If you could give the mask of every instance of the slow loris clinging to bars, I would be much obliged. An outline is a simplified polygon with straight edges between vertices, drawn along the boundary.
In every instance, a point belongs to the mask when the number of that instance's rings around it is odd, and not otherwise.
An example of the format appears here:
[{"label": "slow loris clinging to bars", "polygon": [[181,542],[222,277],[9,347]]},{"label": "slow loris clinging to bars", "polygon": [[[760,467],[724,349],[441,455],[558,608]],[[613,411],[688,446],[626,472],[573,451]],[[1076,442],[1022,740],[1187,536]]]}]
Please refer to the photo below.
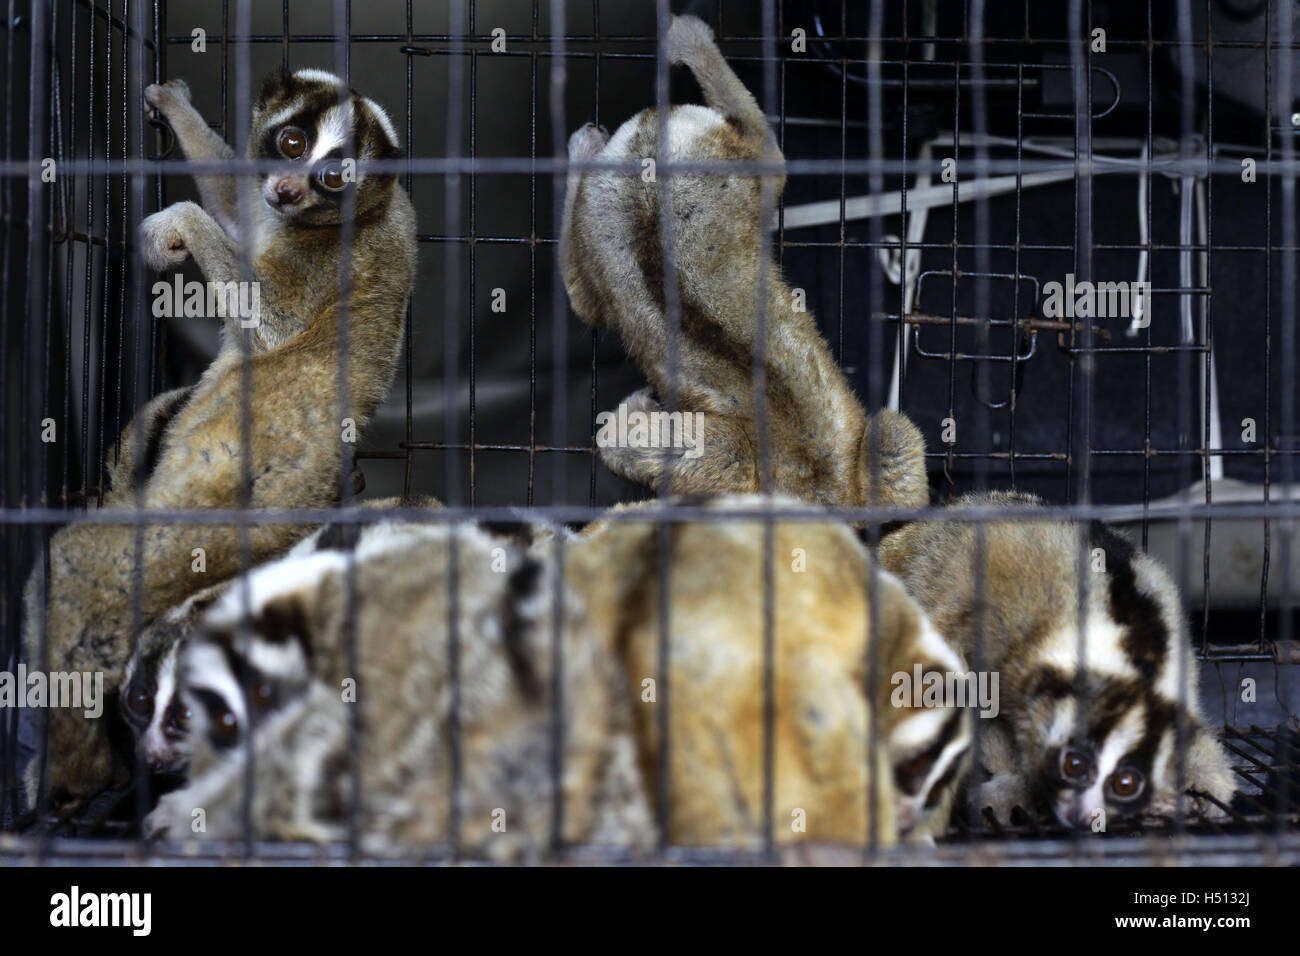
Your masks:
[{"label": "slow loris clinging to bars", "polygon": [[[830,506],[894,505],[914,508],[928,503],[922,435],[904,416],[887,410],[868,418],[808,312],[763,250],[764,212],[774,210],[785,175],[726,170],[727,163],[783,163],[782,153],[760,107],[723,58],[703,21],[675,16],[666,37],[669,61],[687,64],[699,82],[708,106],[672,106],[666,119],[650,108],[624,123],[613,135],[590,123],[569,138],[569,160],[621,160],[667,162],[716,162],[718,172],[673,172],[665,185],[624,170],[571,169],[565,198],[561,253],[566,284],[574,310],[593,327],[614,327],[651,384],[624,400],[628,411],[658,412],[673,386],[669,352],[672,304],[665,293],[664,237],[661,228],[661,187],[669,192],[680,331],[676,412],[704,414],[702,454],[652,447],[601,447],[602,459],[614,473],[664,493],[697,494],[760,489],[759,435],[753,371],[757,315],[766,313],[766,391],[774,490]],[[661,122],[667,130],[667,148],[658,140]]]},{"label": "slow loris clinging to bars", "polygon": [[[270,173],[239,176],[204,173],[197,178],[203,205],[179,202],[143,220],[140,233],[141,258],[154,269],[171,269],[192,255],[209,282],[258,282],[261,309],[253,329],[239,329],[240,315],[226,316],[223,349],[194,386],[155,398],[122,435],[130,466],[113,468],[106,509],[321,508],[337,500],[345,458],[387,391],[395,370],[417,255],[412,204],[391,171],[349,167],[344,160],[391,159],[398,155],[397,136],[384,111],[331,73],[304,70],[270,76],[253,102],[249,157],[279,163]],[[109,696],[116,695],[132,645],[134,628],[240,569],[241,545],[239,530],[230,525],[160,523],[145,525],[138,551],[135,525],[82,523],[62,529],[50,540],[48,581],[39,566],[27,589],[26,657],[37,667],[40,627],[45,627],[45,660],[51,670],[103,672]],[[126,763],[110,746],[106,723],[118,713],[114,705],[102,720],[86,720],[80,710],[50,710],[45,789],[55,796],[80,797],[125,778]],[[147,87],[145,101],[170,123],[187,158],[201,161],[231,159],[234,153],[202,120],[181,80]],[[279,553],[310,530],[311,525],[262,522],[247,527],[247,556],[253,563]],[[40,785],[40,760],[29,766],[26,791],[34,804]],[[241,235],[240,190],[245,192],[248,234]],[[242,388],[247,385],[251,415],[245,423]],[[352,215],[346,251],[342,221]],[[340,379],[346,382],[346,408],[340,403]],[[203,553],[203,571],[196,572],[195,555]]]}]

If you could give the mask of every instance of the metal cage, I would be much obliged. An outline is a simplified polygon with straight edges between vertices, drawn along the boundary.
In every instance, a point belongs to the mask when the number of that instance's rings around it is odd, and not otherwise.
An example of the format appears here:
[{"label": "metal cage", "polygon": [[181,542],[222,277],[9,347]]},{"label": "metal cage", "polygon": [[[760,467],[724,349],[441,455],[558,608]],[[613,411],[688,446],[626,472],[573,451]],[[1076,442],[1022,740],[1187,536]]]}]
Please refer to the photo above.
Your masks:
[{"label": "metal cage", "polygon": [[[1300,141],[1300,14],[1286,0],[1146,0],[1123,9],[1098,2],[835,3],[830,0],[699,1],[688,7],[711,22],[723,51],[767,112],[786,154],[788,181],[770,242],[865,405],[907,411],[926,434],[931,485],[940,502],[962,491],[1017,487],[1040,493],[1054,516],[1119,523],[1164,560],[1181,585],[1209,700],[1245,792],[1227,820],[1120,829],[1101,841],[1041,825],[958,818],[937,851],[862,848],[868,862],[1300,862],[1300,727],[1296,715],[1297,453],[1297,145]],[[399,177],[418,208],[420,258],[399,378],[357,455],[370,492],[435,494],[449,506],[437,521],[515,520],[533,514],[578,525],[645,491],[617,481],[597,460],[593,416],[639,382],[613,338],[594,335],[571,314],[556,259],[568,132],[585,120],[616,124],[644,107],[693,96],[656,53],[670,5],[593,0],[332,3],[166,0],[10,0],[5,23],[0,344],[2,669],[17,667],[24,582],[60,523],[95,520],[101,474],[121,429],[148,397],[196,377],[212,354],[208,334],[149,314],[147,268],[132,253],[140,219],[187,194],[189,170],[140,106],[146,83],[182,75],[215,128],[234,144],[256,78],[274,66],[330,68],[391,108],[406,151]],[[0,858],[116,862],[170,851],[137,841],[137,788],[106,793],[71,815],[22,807],[20,768],[39,748],[15,710],[0,709]],[[1044,287],[1069,275],[1075,280],[1148,280],[1148,323],[1044,314]],[[357,859],[358,846],[211,845],[195,858]],[[746,856],[662,847],[662,860],[742,861]],[[367,515],[348,508],[319,518],[361,523]],[[1258,699],[1242,701],[1242,680],[1258,684]]]}]

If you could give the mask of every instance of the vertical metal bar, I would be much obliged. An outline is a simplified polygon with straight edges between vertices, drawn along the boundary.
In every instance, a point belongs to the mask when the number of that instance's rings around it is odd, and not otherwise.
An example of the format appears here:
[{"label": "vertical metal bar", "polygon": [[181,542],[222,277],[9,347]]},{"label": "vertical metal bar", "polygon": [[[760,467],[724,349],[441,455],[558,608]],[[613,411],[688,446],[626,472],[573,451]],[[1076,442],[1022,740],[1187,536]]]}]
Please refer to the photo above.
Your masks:
[{"label": "vertical metal bar", "polygon": [[[970,38],[971,111],[974,139],[974,179],[982,183],[988,176],[988,116],[983,44],[985,7],[983,0],[971,0],[967,34]],[[973,609],[971,627],[974,643],[971,665],[978,673],[987,670],[986,608],[988,580],[988,558],[986,528],[982,520],[973,527],[974,542],[972,576],[973,593],[978,596]],[[991,388],[989,362],[976,362],[972,372],[976,377],[976,393],[974,430],[977,440],[984,443],[984,452],[974,460],[974,487],[976,492],[984,492],[988,486],[989,454],[992,450],[989,402]],[[982,319],[989,315],[990,230],[988,197],[980,195],[975,202],[975,315]],[[990,355],[988,324],[982,324],[976,330],[977,354]],[[1010,345],[1013,392],[1015,377],[1015,357],[1019,351],[1018,340],[1013,336]],[[1013,283],[1017,295],[1019,283],[1017,278]]]},{"label": "vertical metal bar", "polygon": [[[124,189],[123,242],[123,267],[131,277],[131,295],[123,298],[134,307],[130,310],[137,318],[132,323],[135,350],[132,365],[132,415],[149,400],[153,383],[152,364],[143,353],[146,338],[151,342],[158,320],[145,306],[145,263],[134,260],[129,251],[134,245],[129,238],[135,235],[144,213],[146,173],[139,172],[129,176],[129,203]],[[135,109],[134,149],[128,148],[129,91],[133,88],[142,90],[146,79],[144,56],[145,43],[144,0],[136,0],[127,14],[128,0],[124,0],[123,21],[123,43],[132,45],[129,62],[124,56],[123,87],[123,158],[142,159],[145,155],[145,113],[139,105]],[[145,527],[140,520],[134,526],[135,561],[132,588],[132,634],[139,634],[143,624]],[[152,802],[151,782],[141,760],[137,758],[135,765],[137,781],[135,807],[138,825]],[[134,485],[138,504],[143,505],[145,487],[143,479],[144,462],[137,462]],[[125,326],[127,310],[124,306],[121,322]],[[148,322],[148,336],[139,326]]]},{"label": "vertical metal bar", "polygon": [[[754,341],[755,345],[752,376],[757,434],[760,491],[769,494],[775,493],[767,372],[770,331],[773,320],[772,297],[772,259],[767,224],[773,221],[777,199],[771,175],[764,175],[760,181],[758,300]],[[763,838],[766,855],[773,860],[775,853],[774,812],[775,790],[775,730],[776,716],[775,677],[776,661],[774,552],[775,544],[774,518],[769,514],[764,517],[762,581],[763,597],[763,740],[764,746],[763,779]],[[770,113],[777,98],[775,31],[776,17],[774,0],[765,0],[762,10],[764,113]]]},{"label": "vertical metal bar", "polygon": [[[1205,45],[1206,107],[1205,174],[1206,203],[1205,222],[1205,251],[1203,259],[1203,295],[1204,339],[1202,413],[1202,441],[1205,454],[1203,472],[1206,505],[1212,504],[1212,459],[1210,455],[1212,428],[1212,392],[1215,387],[1213,355],[1213,283],[1211,278],[1213,235],[1213,160],[1214,154],[1213,131],[1213,13],[1210,0],[1205,1],[1206,41]],[[1211,563],[1211,522],[1208,517],[1204,523],[1202,601],[1202,629],[1200,645],[1200,658],[1207,656],[1210,628]]]},{"label": "vertical metal bar", "polygon": [[[885,683],[880,679],[881,651],[880,579],[876,562],[872,559],[867,566],[867,595],[865,680],[870,724],[865,753],[868,788],[864,796],[867,825],[864,835],[866,859],[872,859],[885,836],[880,826],[881,812],[877,771],[881,749],[884,745],[880,733],[882,706],[879,690]],[[868,86],[867,105],[868,153],[873,165],[867,181],[871,195],[884,195],[884,178],[881,166],[884,156],[882,70],[884,52],[882,43],[884,8],[882,0],[871,0],[866,51]],[[881,360],[880,355],[883,338],[879,321],[871,319],[868,325],[869,349],[868,386],[870,399],[874,402],[880,399]],[[882,437],[880,429],[876,429],[867,484],[870,504],[875,505],[881,500],[881,477],[879,443]],[[868,287],[870,316],[881,312],[884,297],[879,271],[872,270]],[[882,220],[873,216],[868,225],[872,249],[878,249],[882,240]],[[873,547],[878,543],[880,527],[871,526],[869,540]],[[906,285],[906,258],[902,262],[902,286]]]},{"label": "vertical metal bar", "polygon": [[[89,504],[93,460],[96,467],[100,461],[98,454],[92,459],[90,445],[91,400],[92,326],[91,308],[93,295],[94,245],[87,244],[85,251],[82,324],[83,328],[82,355],[81,435],[82,503]],[[87,137],[86,158],[88,162],[93,158],[95,137],[95,74],[94,11],[87,13],[88,54],[87,59]],[[85,221],[87,233],[93,232],[94,222],[94,173],[88,170],[85,179],[86,208]]]},{"label": "vertical metal bar", "polygon": [[[444,368],[445,438],[447,449],[445,484],[447,503],[454,506],[462,503],[459,455],[456,450],[459,431],[459,417],[457,405],[459,377],[458,357],[461,318],[459,244],[450,241],[445,244],[444,337]],[[461,700],[459,610],[459,554],[458,523],[450,524],[448,598],[449,632],[448,664],[451,695],[448,729],[451,763],[448,832],[453,860],[460,854],[461,808],[463,785],[463,745],[461,721]],[[464,10],[459,2],[449,5],[450,56],[446,57],[448,80],[445,150],[449,159],[460,158],[464,86],[462,53],[465,45]],[[445,183],[445,235],[460,235],[460,172],[453,170],[448,173]],[[471,30],[475,5],[470,2]]]},{"label": "vertical metal bar", "polygon": [[[249,145],[252,92],[250,34],[252,0],[236,0],[236,37],[235,96],[240,118],[234,125],[235,135],[234,153],[243,157],[250,154]],[[240,365],[239,428],[241,473],[238,506],[243,511],[251,506],[252,412],[252,373],[249,334],[240,334],[238,338],[241,360]],[[247,572],[251,567],[251,548],[248,516],[242,513],[238,525],[238,541],[240,577],[241,625],[240,641],[245,654],[250,640],[251,594]],[[246,733],[245,747],[244,788],[241,813],[244,840],[243,855],[247,858],[254,855],[255,837],[252,820],[253,796],[256,784],[256,765],[251,733]],[[252,235],[252,198],[248,189],[237,190],[238,201],[237,214],[240,236]],[[246,675],[242,691],[246,699],[251,698],[251,675]],[[246,257],[242,273],[246,281],[252,273]],[[243,250],[245,258],[249,251],[246,245]]]},{"label": "vertical metal bar", "polygon": [[[669,110],[669,66],[664,53],[665,36],[672,17],[667,0],[656,0],[655,89],[657,174],[656,187],[659,204],[659,224],[664,285],[663,298],[667,322],[667,395],[662,397],[670,411],[677,411],[680,383],[681,305],[676,263],[675,225],[671,179],[675,175],[667,149]],[[656,783],[656,809],[661,853],[670,845],[671,811],[670,803],[672,771],[671,706],[671,571],[674,527],[666,523],[662,514],[656,528],[656,552],[659,574],[657,599],[658,621],[658,708],[659,758]],[[666,496],[672,492],[671,479],[662,494]]]},{"label": "vertical metal bar", "polygon": [[[595,424],[598,411],[598,353],[599,339],[595,327],[590,330],[590,414],[593,432],[588,436],[591,442],[591,453],[589,461],[589,504],[595,507],[597,474],[600,467],[599,457],[595,449]],[[593,62],[593,122],[600,125],[600,93],[602,56],[599,12],[600,0],[592,0],[592,33],[594,53]]]},{"label": "vertical metal bar", "polygon": [[[949,340],[948,397],[948,416],[956,423],[957,328],[956,319],[959,270],[959,177],[954,177],[952,185],[952,232],[951,281]],[[953,59],[953,160],[960,162],[960,132],[961,112],[960,95],[961,65],[959,60]],[[945,471],[947,482],[946,494],[951,495],[954,490],[955,449],[964,429],[957,429],[954,435],[954,441],[948,444]]]},{"label": "vertical metal bar", "polygon": [[[152,8],[152,36],[154,55],[152,78],[153,82],[160,82],[165,74],[165,0],[153,0]],[[152,334],[150,346],[150,363],[149,376],[151,393],[158,393],[162,387],[162,370],[159,356],[165,332],[165,324],[155,320],[152,324]],[[161,209],[163,192],[163,176],[157,173],[154,177],[154,210]],[[147,155],[142,149],[142,156]],[[73,81],[75,89],[75,74]]]},{"label": "vertical metal bar", "polygon": [[[1189,163],[1195,128],[1195,97],[1191,10],[1190,0],[1178,0],[1176,9],[1180,87],[1180,159]],[[1192,649],[1184,634],[1176,642],[1175,666],[1179,703],[1174,724],[1174,770],[1177,781],[1184,781],[1189,737],[1186,688]],[[1192,350],[1183,349],[1178,352],[1179,436],[1178,448],[1182,449],[1184,441],[1194,443],[1192,432],[1192,411],[1196,405],[1192,379]],[[1176,580],[1181,594],[1186,594],[1190,574],[1190,554],[1192,523],[1184,510],[1178,518],[1178,564]],[[1192,458],[1184,455],[1179,457],[1180,488],[1188,488],[1192,483]],[[1174,829],[1180,832],[1185,826],[1185,799],[1180,786],[1177,790]],[[1183,189],[1192,188],[1190,179],[1184,177],[1181,181]],[[1191,294],[1189,289],[1181,289],[1180,302]]]},{"label": "vertical metal bar", "polygon": [[[1263,367],[1264,413],[1262,458],[1263,462],[1263,502],[1267,505],[1271,498],[1272,455],[1273,451],[1271,350],[1272,336],[1272,245],[1273,163],[1272,28],[1273,18],[1271,12],[1264,19],[1265,31],[1264,54],[1264,100],[1263,107],[1265,151],[1265,162],[1270,171],[1265,177],[1265,215],[1264,219],[1265,249],[1263,257],[1264,275],[1263,285],[1265,320],[1263,334]],[[1271,522],[1266,519],[1263,523],[1263,548],[1260,585],[1259,646],[1261,652],[1265,652],[1267,645],[1267,620],[1268,586],[1271,556]]]},{"label": "vertical metal bar", "polygon": [[[342,422],[353,416],[350,388],[350,323],[356,206],[356,190],[347,190],[342,194],[339,257],[337,277],[339,285],[337,346],[338,420]],[[355,863],[363,854],[361,827],[363,793],[362,778],[362,715],[359,706],[349,709],[348,737],[350,760],[348,835],[349,857]],[[346,549],[344,562],[345,600],[345,633],[348,671],[357,681],[357,699],[365,701],[359,653],[357,621],[359,598],[355,549]],[[348,107],[351,97],[351,0],[333,0],[334,69],[346,81],[338,90],[339,107]],[[340,505],[346,509],[354,505],[352,474],[356,459],[355,450],[344,444],[338,474]],[[355,161],[357,154],[356,134],[354,129],[344,145],[344,156]],[[364,531],[364,526],[354,526],[357,535]]]},{"label": "vertical metal bar", "polygon": [[[47,383],[39,379],[42,368],[41,337],[36,331],[35,319],[42,313],[42,284],[37,278],[44,273],[49,252],[46,225],[45,185],[39,176],[29,172],[27,204],[28,223],[26,269],[28,279],[21,340],[24,352],[19,422],[22,429],[18,443],[23,456],[21,468],[20,506],[44,506],[46,451],[36,445],[40,426],[30,415],[30,394],[45,394]],[[30,12],[30,69],[28,131],[28,158],[32,170],[39,169],[48,137],[47,131],[51,41],[46,4],[33,3]],[[47,671],[48,649],[47,621],[44,611],[47,588],[39,587],[36,594],[39,610],[37,659],[39,668]],[[32,553],[37,564],[46,563],[43,581],[48,582],[47,527],[33,526],[28,536]],[[40,787],[43,792],[48,754],[48,726],[43,724],[38,755]],[[43,840],[38,847],[38,861],[43,860],[49,845]],[[45,796],[42,792],[37,810],[43,813]]]},{"label": "vertical metal bar", "polygon": [[[414,340],[412,307],[409,300],[406,309],[404,334],[405,346],[403,355],[405,403],[404,432],[403,497],[411,496],[414,468],[414,452],[412,448],[414,437],[413,388],[414,371],[413,362]],[[415,201],[414,181],[415,177],[411,170],[411,160],[415,152],[413,118],[413,58],[408,54],[405,58],[405,126],[406,170],[404,174],[405,189],[413,205]],[[407,47],[413,45],[413,0],[405,0],[405,39]]]},{"label": "vertical metal bar", "polygon": [[[566,699],[564,692],[564,536],[556,535],[556,565],[552,653],[551,782],[553,794],[551,848],[557,854],[562,853],[564,842],[564,796],[563,785]],[[551,153],[559,162],[553,175],[552,224],[561,223],[567,172],[563,161],[567,153],[565,95],[567,71],[565,33],[566,9],[564,0],[552,0],[550,7],[551,61],[549,99],[551,118]],[[552,334],[552,447],[566,448],[567,321],[568,311],[558,246],[552,246],[553,254],[551,290]],[[552,500],[554,504],[568,504],[565,479],[566,463],[564,454],[553,454]]]},{"label": "vertical metal bar", "polygon": [[[1090,19],[1091,3],[1085,11],[1081,0],[1071,0],[1069,7],[1069,41],[1074,114],[1073,142],[1075,163],[1074,254],[1074,272],[1084,279],[1091,279],[1092,247],[1091,54],[1085,39],[1085,12]],[[1091,350],[1091,324],[1086,321],[1070,334],[1071,344],[1081,344],[1082,350],[1072,368],[1072,383],[1078,370],[1078,383],[1068,404],[1071,432],[1068,442],[1070,464],[1074,469],[1070,490],[1070,502],[1082,505],[1090,503],[1090,471],[1092,396],[1092,374],[1095,357]],[[1078,521],[1075,525],[1076,621],[1076,727],[1087,726],[1088,701],[1084,680],[1087,662],[1086,645],[1089,582],[1087,578],[1087,525]],[[1077,850],[1080,835],[1075,832],[1075,846]]]},{"label": "vertical metal bar", "polygon": [[[530,190],[529,213],[529,430],[528,475],[526,502],[529,507],[535,503],[536,457],[537,446],[536,431],[537,337],[536,290],[537,207],[536,194],[537,120],[537,53],[535,49],[529,52],[530,75],[530,159],[529,186]],[[537,28],[539,0],[532,0],[531,15],[531,37],[536,42],[538,35]]]},{"label": "vertical metal bar", "polygon": [[[1297,386],[1295,380],[1297,368],[1297,237],[1296,178],[1293,173],[1281,176],[1282,252],[1280,266],[1281,303],[1280,331],[1281,357],[1280,379],[1281,433],[1288,446],[1280,458],[1282,482],[1289,494],[1295,486],[1296,452],[1300,440],[1297,436]],[[1278,3],[1278,33],[1287,40],[1278,46],[1282,51],[1275,90],[1277,97],[1275,113],[1279,127],[1283,125],[1294,106],[1291,102],[1295,87],[1294,64],[1295,12],[1293,4]],[[1282,587],[1278,609],[1278,641],[1285,647],[1293,638],[1292,610],[1294,606],[1292,569],[1296,519],[1281,521],[1279,555]],[[1293,789],[1293,760],[1283,760],[1279,793],[1278,828],[1283,826],[1284,812]],[[1295,132],[1289,130],[1282,135],[1281,156],[1284,167],[1290,170],[1296,159]],[[1272,46],[1266,46],[1267,55],[1272,56]]]},{"label": "vertical metal bar", "polygon": [[[0,667],[15,673],[20,654],[21,601],[14,598],[20,589],[21,561],[15,568],[10,567],[10,535],[15,533],[6,525],[0,540],[0,627],[9,638],[0,644]],[[7,412],[10,319],[9,290],[11,235],[16,231],[11,176],[0,177],[0,221],[7,224],[0,232],[0,288],[7,291],[0,295],[0,396]],[[20,810],[17,752],[18,744],[18,714],[15,708],[0,710],[0,783],[7,798],[8,809],[0,802],[0,821],[15,818]],[[13,160],[13,140],[15,0],[9,0],[6,12],[8,28],[5,32],[6,54],[4,74],[3,154],[6,164]],[[7,510],[18,503],[11,500],[11,487],[7,468],[0,468],[0,508]],[[11,435],[7,424],[8,414],[0,414],[0,451],[9,461]]]},{"label": "vertical metal bar", "polygon": [[[469,505],[477,504],[477,328],[477,211],[477,173],[471,169],[469,176],[469,209],[468,286],[467,290],[468,308],[468,344],[469,442],[468,457],[469,479]],[[477,73],[478,49],[469,49],[469,122],[467,131],[469,138],[469,156],[472,162],[477,156]],[[468,33],[472,36],[475,28],[471,25]]]}]

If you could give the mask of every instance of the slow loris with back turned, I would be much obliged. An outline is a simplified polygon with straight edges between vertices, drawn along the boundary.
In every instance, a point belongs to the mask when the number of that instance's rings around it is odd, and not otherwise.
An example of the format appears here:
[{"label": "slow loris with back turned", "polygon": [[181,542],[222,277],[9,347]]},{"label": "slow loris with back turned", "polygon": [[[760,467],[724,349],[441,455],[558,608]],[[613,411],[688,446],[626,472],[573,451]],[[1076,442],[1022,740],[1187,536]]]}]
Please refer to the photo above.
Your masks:
[{"label": "slow loris with back turned", "polygon": [[[704,437],[696,448],[630,447],[609,444],[599,450],[610,471],[663,493],[689,494],[760,491],[759,432],[753,372],[757,315],[766,314],[766,400],[769,413],[773,490],[829,506],[893,505],[914,508],[928,503],[922,435],[903,415],[886,410],[867,417],[809,314],[763,250],[764,210],[774,209],[785,175],[726,169],[727,163],[783,163],[782,153],[760,107],[717,50],[709,28],[695,17],[674,17],[666,37],[669,61],[688,65],[698,81],[708,105],[673,106],[666,118],[650,108],[629,119],[612,136],[590,123],[571,135],[569,161],[635,160],[637,171],[571,168],[564,205],[561,251],[565,282],[575,312],[595,328],[614,327],[651,384],[623,402],[629,412],[659,412],[672,387],[669,353],[671,304],[667,301],[659,183],[639,176],[642,160],[717,163],[718,172],[673,172],[664,187],[671,198],[671,234],[681,330],[675,412],[703,414]],[[660,123],[666,128],[667,144],[659,142]]]}]

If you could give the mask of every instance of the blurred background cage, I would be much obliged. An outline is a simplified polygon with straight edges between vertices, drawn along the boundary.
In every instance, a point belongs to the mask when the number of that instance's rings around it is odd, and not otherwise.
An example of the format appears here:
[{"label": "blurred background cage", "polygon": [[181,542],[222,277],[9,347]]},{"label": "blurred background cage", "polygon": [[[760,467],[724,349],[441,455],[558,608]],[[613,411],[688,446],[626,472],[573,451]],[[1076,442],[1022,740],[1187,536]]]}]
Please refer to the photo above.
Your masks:
[{"label": "blurred background cage", "polygon": [[[1300,139],[1300,6],[1287,0],[967,1],[706,0],[672,7],[708,19],[726,56],[769,114],[789,164],[773,249],[867,408],[900,407],[924,430],[935,504],[970,490],[1013,487],[1038,494],[1070,516],[1111,519],[1163,560],[1183,587],[1210,719],[1220,723],[1245,793],[1225,823],[1195,823],[1191,840],[1169,842],[1169,830],[1116,829],[1108,841],[1080,841],[1054,829],[959,819],[939,858],[974,861],[1167,858],[1294,863],[1300,850],[1297,599],[1297,254],[1296,149]],[[0,348],[3,667],[17,665],[22,584],[53,528],[95,502],[120,429],[152,394],[194,380],[216,352],[215,322],[154,318],[132,237],[142,216],[196,193],[166,127],[142,114],[142,88],[157,79],[185,78],[199,110],[230,143],[243,119],[237,88],[281,66],[330,68],[390,110],[410,161],[402,180],[418,210],[420,256],[400,375],[358,454],[369,496],[426,492],[454,506],[564,506],[571,520],[647,493],[612,476],[594,455],[594,416],[643,383],[614,336],[593,334],[569,309],[556,261],[566,135],[587,120],[612,128],[656,100],[656,27],[670,5],[626,0],[500,0],[241,3],[235,0],[10,0],[5,11]],[[135,823],[129,791],[107,794],[73,817],[23,818],[17,781],[36,744],[11,709],[0,713],[0,779],[5,830],[22,829],[16,852],[113,858]],[[1046,315],[1046,286],[1082,281],[1150,282],[1141,317]],[[692,80],[673,72],[668,99],[699,101]]]}]

